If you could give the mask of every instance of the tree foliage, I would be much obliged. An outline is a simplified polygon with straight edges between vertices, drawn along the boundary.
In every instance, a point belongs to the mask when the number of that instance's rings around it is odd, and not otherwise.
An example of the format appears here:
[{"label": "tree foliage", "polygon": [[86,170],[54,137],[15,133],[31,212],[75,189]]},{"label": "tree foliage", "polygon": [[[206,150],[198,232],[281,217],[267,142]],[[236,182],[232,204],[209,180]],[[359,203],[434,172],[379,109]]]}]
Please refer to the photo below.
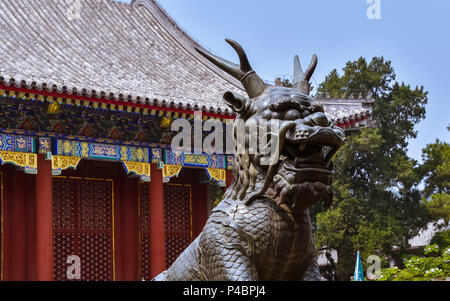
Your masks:
[{"label": "tree foliage", "polygon": [[427,145],[422,152],[423,164],[418,168],[418,172],[421,177],[423,177],[425,184],[424,197],[428,198],[434,194],[448,194],[450,191],[450,144],[436,140],[435,143]]},{"label": "tree foliage", "polygon": [[[432,240],[440,245],[440,247],[448,243],[450,230],[446,230],[450,221],[450,144],[436,140],[436,142],[428,145],[422,151],[423,164],[417,168],[417,172],[424,182],[424,188],[422,193],[423,197],[423,202],[433,220],[436,224],[443,232],[436,233]],[[445,223],[438,223],[443,220]]]},{"label": "tree foliage", "polygon": [[408,255],[403,258],[402,264],[403,268],[395,267],[389,268],[381,270],[381,274],[378,280],[381,281],[421,281],[444,280],[450,276],[450,248],[440,249],[438,245],[435,244],[424,247],[424,256],[420,256]]},{"label": "tree foliage", "polygon": [[390,61],[385,61],[383,57],[374,57],[368,65],[365,58],[361,57],[357,60],[348,62],[343,70],[344,72],[343,76],[339,75],[336,69],[330,72],[323,83],[320,84],[318,88],[318,96],[322,97],[327,96],[338,98],[357,97],[367,98],[376,95],[380,96],[389,89],[389,85],[395,78],[395,74]]},{"label": "tree foliage", "polygon": [[445,225],[449,224],[450,216],[450,193],[437,193],[433,194],[429,200],[424,200],[425,205],[428,211],[434,220],[438,221],[442,219],[445,221]]},{"label": "tree foliage", "polygon": [[385,61],[383,57],[375,57],[368,64],[364,58],[347,63],[342,76],[334,69],[318,88],[318,96],[346,97],[351,96],[372,97],[375,101],[373,115],[376,125],[372,128],[363,129],[359,134],[349,136],[346,144],[337,154],[335,160],[335,180],[334,185],[335,201],[330,210],[318,213],[314,222],[316,230],[316,242],[319,249],[335,249],[338,253],[338,262],[336,266],[340,280],[348,280],[353,271],[356,252],[360,250],[363,259],[371,255],[379,255],[383,260],[390,256],[394,256],[393,245],[402,250],[407,248],[409,239],[413,237],[427,224],[429,217],[421,200],[422,196],[418,186],[421,180],[417,170],[418,163],[407,156],[408,139],[416,137],[415,125],[425,117],[425,105],[427,101],[427,92],[421,87],[412,88],[404,83],[395,82],[395,73],[390,61]]}]

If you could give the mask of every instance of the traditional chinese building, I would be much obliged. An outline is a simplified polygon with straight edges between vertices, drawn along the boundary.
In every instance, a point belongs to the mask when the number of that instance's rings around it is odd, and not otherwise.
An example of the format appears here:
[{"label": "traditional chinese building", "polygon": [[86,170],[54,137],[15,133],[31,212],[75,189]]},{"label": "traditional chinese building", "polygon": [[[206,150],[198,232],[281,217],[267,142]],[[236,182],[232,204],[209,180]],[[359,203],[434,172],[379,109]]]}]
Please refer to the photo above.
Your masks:
[{"label": "traditional chinese building", "polygon": [[[80,257],[81,280],[133,280],[150,279],[170,265],[203,228],[210,210],[214,184],[223,187],[231,182],[233,157],[221,154],[174,154],[169,146],[174,133],[170,131],[171,122],[178,117],[193,120],[195,111],[202,111],[202,121],[211,120],[223,125],[233,121],[234,115],[222,102],[221,97],[226,90],[245,94],[240,83],[213,65],[194,50],[199,44],[187,34],[152,0],[135,0],[131,5],[108,0],[82,0],[80,6],[67,4],[65,0],[5,0],[0,2],[0,220],[0,280],[67,280],[67,269],[74,261],[67,262],[68,256],[75,255]],[[362,99],[346,100],[321,100],[326,111],[338,124],[347,129],[364,126],[370,121],[371,101]]]}]

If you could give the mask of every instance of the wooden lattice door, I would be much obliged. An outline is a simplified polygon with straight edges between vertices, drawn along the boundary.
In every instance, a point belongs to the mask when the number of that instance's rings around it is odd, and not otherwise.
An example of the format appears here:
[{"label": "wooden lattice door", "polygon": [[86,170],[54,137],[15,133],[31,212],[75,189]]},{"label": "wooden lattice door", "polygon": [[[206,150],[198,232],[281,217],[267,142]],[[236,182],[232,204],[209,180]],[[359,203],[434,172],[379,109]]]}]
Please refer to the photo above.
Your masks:
[{"label": "wooden lattice door", "polygon": [[80,257],[81,280],[90,281],[107,281],[114,280],[113,245],[113,182],[109,180],[101,180],[70,178],[53,178],[53,219],[54,241],[54,274],[55,280],[67,280],[68,256],[75,255]]},{"label": "wooden lattice door", "polygon": [[188,185],[168,184],[164,184],[164,209],[165,231],[166,259],[166,266],[170,267],[173,263],[192,241],[192,214],[191,191],[191,187]]},{"label": "wooden lattice door", "polygon": [[4,189],[3,184],[3,174],[0,170],[0,281],[5,279],[4,278],[4,241],[3,243],[4,237],[4,224],[3,226],[4,220],[4,213],[3,206],[4,208],[3,189]]},{"label": "wooden lattice door", "polygon": [[139,183],[139,253],[140,275],[141,279],[148,280],[152,279],[151,275],[150,256],[150,207],[148,195],[149,191],[148,189],[149,183]]}]

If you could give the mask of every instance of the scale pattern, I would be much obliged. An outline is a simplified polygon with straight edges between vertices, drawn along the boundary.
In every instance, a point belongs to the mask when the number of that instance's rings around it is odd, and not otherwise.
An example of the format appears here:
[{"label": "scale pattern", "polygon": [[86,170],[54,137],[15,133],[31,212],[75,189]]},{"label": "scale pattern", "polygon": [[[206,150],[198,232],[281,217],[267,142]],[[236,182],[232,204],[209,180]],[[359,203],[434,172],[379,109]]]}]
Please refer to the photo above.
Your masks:
[{"label": "scale pattern", "polygon": [[218,281],[297,280],[321,280],[317,267],[308,209],[296,219],[269,199],[260,199],[247,206],[240,202],[227,199],[221,202],[212,212],[205,227],[199,236],[180,256],[167,271],[158,276],[153,280],[162,280],[177,281],[181,280]]}]

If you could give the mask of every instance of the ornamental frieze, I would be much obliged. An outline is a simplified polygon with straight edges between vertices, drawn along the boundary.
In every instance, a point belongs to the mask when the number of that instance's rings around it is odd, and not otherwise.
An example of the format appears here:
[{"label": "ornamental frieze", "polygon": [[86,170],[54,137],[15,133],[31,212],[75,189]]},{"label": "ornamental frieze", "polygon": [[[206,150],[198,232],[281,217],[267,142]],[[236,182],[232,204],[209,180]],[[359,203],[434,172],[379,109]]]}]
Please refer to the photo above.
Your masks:
[{"label": "ornamental frieze", "polygon": [[76,157],[55,156],[52,156],[52,174],[55,175],[60,175],[62,171],[70,168],[75,169],[76,169],[82,158]]},{"label": "ornamental frieze", "polygon": [[21,168],[23,168],[26,173],[33,174],[37,174],[37,155],[30,153],[13,152],[7,151],[0,151],[0,164],[4,164],[9,163]]},{"label": "ornamental frieze", "polygon": [[97,143],[83,142],[71,140],[55,139],[54,142],[54,155],[85,158],[90,159],[94,159],[131,162],[149,163],[151,154],[149,148],[142,147],[126,146],[103,144]]},{"label": "ornamental frieze", "polygon": [[14,152],[33,153],[36,151],[36,147],[35,140],[33,137],[19,135],[15,135],[5,134],[0,133],[0,151],[10,151]]},{"label": "ornamental frieze", "polygon": [[164,163],[171,165],[177,165],[189,167],[213,168],[218,169],[227,169],[227,155],[218,155],[214,154],[210,155],[206,154],[196,154],[176,153],[169,150],[164,150]]},{"label": "ornamental frieze", "polygon": [[218,185],[222,187],[226,187],[226,170],[222,169],[207,168],[207,173],[210,180],[212,180],[216,181]]},{"label": "ornamental frieze", "polygon": [[134,162],[122,162],[125,169],[128,175],[135,175],[140,177],[141,181],[148,182],[150,182],[151,178],[151,168],[150,163]]},{"label": "ornamental frieze", "polygon": [[182,166],[178,165],[165,165],[164,164],[162,173],[163,177],[163,183],[168,183],[172,177],[178,177],[179,173],[181,172]]}]

